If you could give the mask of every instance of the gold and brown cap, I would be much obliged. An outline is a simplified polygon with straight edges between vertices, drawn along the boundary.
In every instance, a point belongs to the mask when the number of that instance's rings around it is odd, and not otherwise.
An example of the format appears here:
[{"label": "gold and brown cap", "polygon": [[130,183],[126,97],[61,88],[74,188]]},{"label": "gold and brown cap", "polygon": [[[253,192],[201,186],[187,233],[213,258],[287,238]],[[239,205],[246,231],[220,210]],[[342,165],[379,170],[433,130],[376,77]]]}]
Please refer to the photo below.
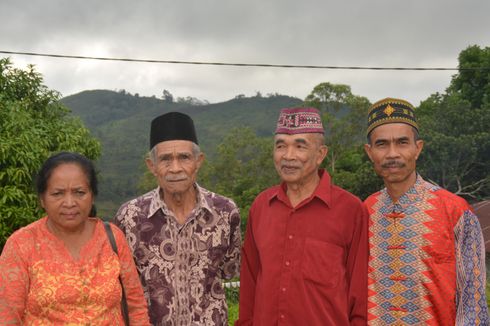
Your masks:
[{"label": "gold and brown cap", "polygon": [[367,136],[375,128],[381,125],[389,123],[405,123],[412,126],[418,130],[418,128],[413,105],[406,101],[401,99],[391,98],[385,98],[375,103],[369,108],[368,115],[368,121]]}]

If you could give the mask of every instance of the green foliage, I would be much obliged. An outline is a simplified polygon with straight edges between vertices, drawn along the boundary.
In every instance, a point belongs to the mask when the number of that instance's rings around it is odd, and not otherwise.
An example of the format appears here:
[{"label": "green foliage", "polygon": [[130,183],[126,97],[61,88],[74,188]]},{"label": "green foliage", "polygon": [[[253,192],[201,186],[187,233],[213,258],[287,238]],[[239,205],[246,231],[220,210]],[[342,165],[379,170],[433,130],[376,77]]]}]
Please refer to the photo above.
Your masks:
[{"label": "green foliage", "polygon": [[228,303],[228,324],[229,326],[233,326],[234,325],[236,320],[238,320],[239,314],[239,307],[238,303]]},{"label": "green foliage", "polygon": [[88,131],[77,118],[69,117],[67,108],[59,103],[59,94],[42,84],[42,78],[31,65],[25,70],[13,68],[9,59],[0,59],[0,218],[0,250],[9,235],[15,230],[33,221],[41,216],[42,212],[37,203],[37,198],[33,186],[33,179],[35,174],[44,160],[53,153],[63,150],[79,152],[94,160],[100,153],[100,147],[97,141],[89,135]]},{"label": "green foliage", "polygon": [[486,294],[487,300],[487,305],[490,310],[490,283],[487,278]]},{"label": "green foliage", "polygon": [[[237,287],[227,288],[229,287],[225,288],[226,299],[228,303],[239,303],[239,287]],[[238,282],[238,278],[234,280]]]},{"label": "green foliage", "polygon": [[152,97],[134,96],[126,92],[117,92],[100,90],[82,92],[65,98],[61,101],[71,109],[74,114],[80,116],[94,135],[102,142],[102,155],[97,165],[101,172],[100,191],[97,210],[105,216],[112,216],[122,202],[139,195],[155,186],[154,178],[148,172],[143,160],[148,151],[150,122],[155,117],[168,111],[179,111],[190,115],[194,121],[200,145],[209,163],[217,154],[217,147],[233,127],[249,126],[260,136],[268,136],[272,135],[280,108],[299,105],[302,100],[276,94],[260,97],[247,98],[242,96],[226,102],[206,105],[196,105],[163,100]]},{"label": "green foliage", "polygon": [[314,87],[313,91],[305,98],[305,105],[316,107],[321,111],[325,129],[326,129],[326,142],[329,147],[329,153],[327,159],[333,174],[335,170],[336,161],[347,151],[354,146],[364,143],[366,113],[370,105],[368,98],[353,95],[349,86],[327,83],[322,83]]},{"label": "green foliage", "polygon": [[234,325],[234,322],[238,319],[239,311],[239,288],[225,288],[226,299],[228,307],[228,325]]},{"label": "green foliage", "polygon": [[[490,70],[461,70],[453,78],[450,86],[448,89],[448,94],[456,93],[460,94],[462,99],[468,100],[473,108],[478,108],[490,104]],[[473,45],[462,51],[459,55],[459,68],[475,68],[490,67],[490,47],[480,48],[479,46]]]},{"label": "green foliage", "polygon": [[373,169],[372,164],[367,158],[362,145],[352,146],[344,152],[343,156],[338,159],[335,173],[331,174],[334,183],[344,189],[345,189],[354,194],[363,200],[383,187],[383,180],[377,176]]},{"label": "green foliage", "polygon": [[[421,136],[425,141],[425,146],[419,162],[419,167],[424,176],[442,187],[471,200],[486,198],[490,195],[490,124],[490,71],[460,71],[453,79],[445,94],[435,94],[423,101],[417,111],[421,132]],[[459,67],[473,67],[490,66],[490,48],[481,49],[474,46],[461,52]]]},{"label": "green foliage", "polygon": [[326,159],[322,165],[328,170],[336,184],[364,199],[372,193],[380,189],[382,182],[375,174],[362,146],[365,142],[366,116],[370,104],[367,98],[352,94],[350,87],[346,85],[333,84],[326,82],[315,86],[311,93],[305,98],[305,105],[318,108],[322,114],[322,118],[326,132],[325,137],[329,151]]},{"label": "green foliage", "polygon": [[243,127],[233,129],[225,137],[222,143],[218,145],[217,154],[206,166],[205,164],[200,172],[200,181],[205,187],[228,197],[233,198],[240,209],[242,217],[242,229],[244,230],[247,215],[251,204],[257,195],[263,190],[278,182],[277,174],[274,168],[272,157],[272,146],[273,142],[272,138],[259,138],[251,128]]},{"label": "green foliage", "polygon": [[[323,165],[331,174],[335,183],[363,198],[381,187],[381,180],[375,176],[370,163],[362,148],[365,141],[366,115],[370,103],[365,97],[354,95],[348,85],[337,85],[326,82],[316,85],[303,104],[299,99],[269,93],[266,98],[259,93],[253,97],[238,95],[230,101],[214,104],[194,105],[192,101],[188,103],[177,103],[168,91],[166,101],[152,97],[134,96],[126,92],[99,91],[88,91],[65,98],[63,102],[82,118],[93,133],[101,140],[103,151],[99,164],[102,176],[100,185],[101,191],[99,209],[110,217],[122,202],[155,186],[154,178],[149,174],[141,181],[146,169],[143,160],[147,149],[150,120],[156,116],[169,111],[179,111],[189,114],[194,119],[201,147],[208,157],[201,173],[200,183],[217,192],[224,192],[242,204],[242,214],[250,199],[270,182],[250,183],[242,165],[248,161],[238,157],[231,160],[230,167],[225,163],[235,155],[256,155],[250,147],[241,153],[241,149],[226,149],[226,142],[231,141],[237,146],[245,145],[227,137],[233,128],[249,127],[257,137],[271,138],[280,108],[304,105],[317,107],[321,110],[326,130],[326,142],[329,147],[329,154]],[[478,181],[486,178],[490,160],[485,127],[489,125],[488,102],[488,71],[461,71],[454,77],[446,95],[435,94],[425,101],[418,110],[422,136],[427,141],[418,166],[423,174],[443,186],[460,193],[478,191],[477,198],[488,196],[489,192],[486,181]],[[488,48],[483,49],[473,46],[460,53],[460,68],[488,66]],[[272,160],[269,151],[266,157],[272,167]],[[225,181],[216,180],[221,173]],[[259,180],[263,171],[258,170]]]}]

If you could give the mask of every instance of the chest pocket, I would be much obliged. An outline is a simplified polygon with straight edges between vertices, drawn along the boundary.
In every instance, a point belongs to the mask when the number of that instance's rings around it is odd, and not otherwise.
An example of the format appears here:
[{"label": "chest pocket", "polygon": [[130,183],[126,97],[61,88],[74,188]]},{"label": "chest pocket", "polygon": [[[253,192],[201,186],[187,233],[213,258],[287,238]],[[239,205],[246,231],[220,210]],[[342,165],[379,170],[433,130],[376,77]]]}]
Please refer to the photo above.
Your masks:
[{"label": "chest pocket", "polygon": [[306,238],[302,260],[302,274],[305,281],[313,282],[324,286],[327,288],[335,288],[339,283],[339,281],[345,270],[343,261],[344,251],[342,247],[322,241],[310,238]]}]

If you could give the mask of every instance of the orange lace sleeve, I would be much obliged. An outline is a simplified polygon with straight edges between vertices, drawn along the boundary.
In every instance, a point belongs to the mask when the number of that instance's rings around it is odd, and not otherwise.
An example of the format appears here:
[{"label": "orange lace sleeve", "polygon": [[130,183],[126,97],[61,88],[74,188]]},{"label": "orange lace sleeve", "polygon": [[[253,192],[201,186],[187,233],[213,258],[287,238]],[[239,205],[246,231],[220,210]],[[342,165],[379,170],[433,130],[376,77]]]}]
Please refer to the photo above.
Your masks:
[{"label": "orange lace sleeve", "polygon": [[29,285],[29,279],[28,272],[29,266],[26,259],[26,255],[32,242],[27,239],[27,234],[23,232],[17,232],[10,237],[4,247],[0,259],[0,322],[11,325],[21,325],[24,313]]}]

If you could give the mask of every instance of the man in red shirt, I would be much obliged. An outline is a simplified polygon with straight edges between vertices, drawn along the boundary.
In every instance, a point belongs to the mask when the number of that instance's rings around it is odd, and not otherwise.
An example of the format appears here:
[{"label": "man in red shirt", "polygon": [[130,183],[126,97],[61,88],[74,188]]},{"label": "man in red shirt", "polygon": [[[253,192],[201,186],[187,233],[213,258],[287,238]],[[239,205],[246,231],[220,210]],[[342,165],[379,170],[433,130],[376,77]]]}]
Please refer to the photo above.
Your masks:
[{"label": "man in red shirt", "polygon": [[365,207],[357,197],[331,183],[330,175],[324,170],[319,168],[328,151],[324,143],[324,131],[319,111],[313,108],[291,108],[281,110],[274,139],[274,164],[283,183],[266,190],[257,196],[250,210],[242,254],[239,318],[235,325],[365,325],[367,310],[367,259],[368,255],[367,224],[368,215]]}]

